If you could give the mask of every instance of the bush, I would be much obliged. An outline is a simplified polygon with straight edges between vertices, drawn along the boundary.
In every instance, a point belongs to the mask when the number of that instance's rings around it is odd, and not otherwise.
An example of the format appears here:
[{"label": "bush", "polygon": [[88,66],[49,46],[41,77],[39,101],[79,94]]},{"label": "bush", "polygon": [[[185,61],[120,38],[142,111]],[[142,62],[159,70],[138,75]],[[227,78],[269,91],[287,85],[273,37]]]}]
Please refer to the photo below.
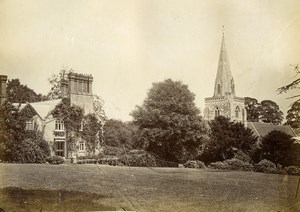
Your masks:
[{"label": "bush", "polygon": [[257,164],[254,166],[254,170],[257,172],[272,173],[278,173],[282,170],[278,170],[278,169],[274,163],[268,160],[264,159],[265,160],[262,160]]},{"label": "bush", "polygon": [[235,158],[231,159],[229,159],[224,161],[224,164],[227,164],[230,170],[234,170],[249,171],[253,170],[253,165],[248,162],[245,162],[239,159]]},{"label": "bush", "polygon": [[104,149],[104,155],[109,156],[120,156],[124,154],[125,153],[124,148],[115,147],[109,146],[105,146]]},{"label": "bush", "polygon": [[120,162],[129,166],[145,167],[149,166],[151,167],[155,167],[156,165],[156,160],[154,156],[148,153],[143,153],[141,154],[132,154],[124,155],[119,158],[119,162]]},{"label": "bush", "polygon": [[210,163],[209,167],[212,168],[217,169],[228,170],[230,168],[228,164],[218,161],[216,162]]},{"label": "bush", "polygon": [[300,175],[300,168],[296,166],[289,166],[284,169],[287,173],[287,174],[292,175]]},{"label": "bush", "polygon": [[20,142],[16,142],[12,144],[11,149],[11,153],[8,159],[8,161],[18,162],[25,163],[42,163],[46,162],[46,158],[50,153],[50,149],[47,142],[43,140],[37,140],[29,138],[26,139]]},{"label": "bush", "polygon": [[247,154],[240,150],[236,150],[238,151],[234,152],[234,158],[235,158],[244,162],[246,162],[250,163],[251,159]]},{"label": "bush", "polygon": [[64,159],[62,157],[58,156],[50,156],[48,157],[47,157],[46,161],[51,164],[60,164],[64,163]]},{"label": "bush", "polygon": [[190,160],[188,161],[184,164],[183,164],[185,168],[205,168],[205,164],[201,161],[197,160]]}]

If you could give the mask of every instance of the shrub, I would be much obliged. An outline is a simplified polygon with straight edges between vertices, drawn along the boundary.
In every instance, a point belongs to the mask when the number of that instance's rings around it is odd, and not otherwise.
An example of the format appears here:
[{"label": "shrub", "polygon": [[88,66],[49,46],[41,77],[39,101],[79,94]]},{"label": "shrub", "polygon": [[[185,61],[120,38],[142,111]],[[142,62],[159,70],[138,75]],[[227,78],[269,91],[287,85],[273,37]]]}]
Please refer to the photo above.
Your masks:
[{"label": "shrub", "polygon": [[50,149],[46,141],[42,140],[41,141],[29,138],[26,139],[20,142],[15,142],[12,146],[11,151],[12,153],[8,159],[10,161],[25,163],[43,163],[46,161],[46,157],[50,154]]},{"label": "shrub", "polygon": [[218,161],[216,162],[210,163],[209,167],[212,168],[217,169],[228,170],[230,168],[228,164]]},{"label": "shrub", "polygon": [[296,166],[289,166],[284,169],[287,173],[287,174],[292,175],[300,175],[300,168]]},{"label": "shrub", "polygon": [[223,161],[225,162],[223,163],[228,165],[230,170],[236,170],[249,171],[253,170],[253,165],[248,162],[245,162],[239,159],[235,158],[231,159],[230,159]]},{"label": "shrub", "polygon": [[124,154],[125,152],[123,148],[109,146],[105,146],[104,149],[104,155],[109,156],[119,156]]},{"label": "shrub", "polygon": [[185,168],[205,168],[205,164],[201,161],[197,160],[191,160],[187,161],[184,165]]},{"label": "shrub", "polygon": [[58,156],[50,156],[48,157],[47,157],[46,161],[51,164],[60,164],[64,163],[64,159],[62,157]]},{"label": "shrub", "polygon": [[246,162],[250,163],[251,159],[247,154],[240,150],[236,150],[238,151],[234,152],[234,158],[235,158],[244,162]]},{"label": "shrub", "polygon": [[272,162],[268,160],[264,159],[265,160],[262,160],[257,164],[254,166],[254,170],[258,172],[271,173],[278,173],[281,171],[277,169],[276,165]]},{"label": "shrub", "polygon": [[132,154],[124,155],[119,158],[119,162],[120,162],[129,166],[148,167],[146,166],[155,167],[156,165],[156,160],[154,156],[148,153],[145,153],[141,154]]}]

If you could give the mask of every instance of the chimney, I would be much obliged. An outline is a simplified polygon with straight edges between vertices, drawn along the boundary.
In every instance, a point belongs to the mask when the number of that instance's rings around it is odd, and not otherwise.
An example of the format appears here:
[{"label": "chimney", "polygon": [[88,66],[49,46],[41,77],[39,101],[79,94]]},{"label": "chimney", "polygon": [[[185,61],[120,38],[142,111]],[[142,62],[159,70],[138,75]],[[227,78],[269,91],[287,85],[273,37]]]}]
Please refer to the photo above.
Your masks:
[{"label": "chimney", "polygon": [[7,80],[7,76],[5,75],[0,75],[0,104],[2,104],[6,101],[7,97],[6,88]]},{"label": "chimney", "polygon": [[61,82],[61,94],[62,98],[67,98],[68,96],[68,81],[64,79],[62,79]]}]

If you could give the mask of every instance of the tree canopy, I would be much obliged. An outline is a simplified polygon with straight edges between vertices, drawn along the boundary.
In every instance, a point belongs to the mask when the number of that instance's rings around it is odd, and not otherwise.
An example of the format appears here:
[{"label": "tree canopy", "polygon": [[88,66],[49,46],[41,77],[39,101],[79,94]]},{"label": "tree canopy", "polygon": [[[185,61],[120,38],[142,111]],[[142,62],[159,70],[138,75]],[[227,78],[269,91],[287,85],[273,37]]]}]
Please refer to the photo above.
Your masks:
[{"label": "tree canopy", "polygon": [[202,143],[207,137],[208,128],[202,118],[199,114],[199,110],[196,106],[194,102],[195,95],[189,91],[188,86],[179,81],[172,81],[170,78],[162,82],[154,83],[142,105],[137,107],[135,111],[132,112],[134,122],[139,128],[139,138],[140,146],[143,146],[147,150],[164,159],[174,161],[184,161],[190,158],[192,158],[199,153]]},{"label": "tree canopy", "polygon": [[294,102],[291,107],[287,112],[286,120],[286,124],[290,125],[291,127],[295,129],[299,129],[300,127],[300,100],[299,100],[295,102]]},{"label": "tree canopy", "polygon": [[264,100],[259,103],[257,99],[249,97],[245,97],[245,108],[247,111],[247,120],[249,121],[256,122],[261,121],[266,123],[281,124],[281,123],[283,119],[283,113],[280,109],[276,102],[269,100]]},{"label": "tree canopy", "polygon": [[47,98],[41,94],[37,94],[36,92],[25,85],[21,84],[19,79],[11,79],[13,80],[8,80],[7,85],[7,99],[9,102],[16,103],[36,102],[46,100]]},{"label": "tree canopy", "polygon": [[[296,72],[295,80],[288,84],[279,88],[278,88],[277,92],[281,94],[281,93],[285,93],[291,90],[296,90],[294,89],[299,90],[300,88],[300,77],[298,77],[300,73],[299,67],[298,63],[297,65],[291,65],[294,67],[294,71]],[[300,95],[298,94],[296,95],[295,95],[291,97],[288,98],[296,98],[300,97]],[[299,98],[298,100],[300,100]]]},{"label": "tree canopy", "polygon": [[253,133],[250,129],[245,127],[242,122],[236,122],[230,121],[228,117],[218,116],[210,122],[210,140],[204,145],[204,149],[203,153],[200,157],[203,161],[208,162],[222,161],[233,157],[235,152],[239,150],[249,155],[255,146],[257,141],[257,137],[253,135]]}]

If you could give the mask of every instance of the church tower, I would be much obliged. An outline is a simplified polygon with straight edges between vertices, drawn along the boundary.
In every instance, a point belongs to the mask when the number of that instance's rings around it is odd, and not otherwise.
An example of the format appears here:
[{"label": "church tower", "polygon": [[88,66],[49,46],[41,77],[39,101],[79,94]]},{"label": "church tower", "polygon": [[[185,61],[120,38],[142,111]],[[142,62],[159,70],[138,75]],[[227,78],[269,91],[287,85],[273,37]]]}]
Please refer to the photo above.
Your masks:
[{"label": "church tower", "polygon": [[236,97],[235,92],[235,88],[234,81],[233,77],[231,73],[230,66],[226,49],[225,42],[224,34],[223,32],[219,59],[217,73],[215,81],[214,92],[213,97],[205,98],[205,102],[204,117],[205,120],[213,120],[217,116],[224,116],[230,118],[231,121],[235,121],[244,122],[247,120],[245,106],[244,102],[244,98]]}]

